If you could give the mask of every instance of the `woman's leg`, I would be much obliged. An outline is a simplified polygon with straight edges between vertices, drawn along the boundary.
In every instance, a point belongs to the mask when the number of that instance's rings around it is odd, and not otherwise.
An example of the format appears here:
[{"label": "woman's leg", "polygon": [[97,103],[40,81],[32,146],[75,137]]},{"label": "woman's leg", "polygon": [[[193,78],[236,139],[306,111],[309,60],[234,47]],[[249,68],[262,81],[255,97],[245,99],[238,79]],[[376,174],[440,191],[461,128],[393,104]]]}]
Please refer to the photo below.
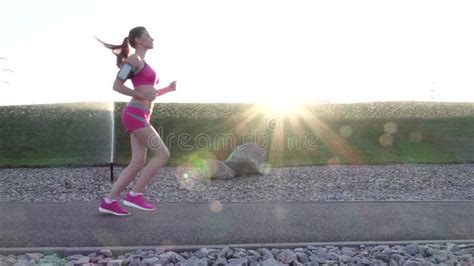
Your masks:
[{"label": "woman's leg", "polygon": [[143,193],[145,187],[151,179],[158,171],[168,160],[170,156],[170,152],[163,142],[161,138],[153,127],[154,126],[148,126],[150,127],[145,127],[135,130],[131,133],[135,135],[135,136],[142,144],[147,146],[151,151],[153,153],[153,157],[148,163],[143,170],[140,177],[135,185],[131,190],[138,193]]},{"label": "woman's leg", "polygon": [[117,181],[116,181],[107,197],[107,198],[112,199],[117,199],[122,191],[128,186],[133,179],[144,166],[146,162],[147,146],[137,139],[134,134],[130,134],[132,151],[132,158],[130,163],[121,173]]}]

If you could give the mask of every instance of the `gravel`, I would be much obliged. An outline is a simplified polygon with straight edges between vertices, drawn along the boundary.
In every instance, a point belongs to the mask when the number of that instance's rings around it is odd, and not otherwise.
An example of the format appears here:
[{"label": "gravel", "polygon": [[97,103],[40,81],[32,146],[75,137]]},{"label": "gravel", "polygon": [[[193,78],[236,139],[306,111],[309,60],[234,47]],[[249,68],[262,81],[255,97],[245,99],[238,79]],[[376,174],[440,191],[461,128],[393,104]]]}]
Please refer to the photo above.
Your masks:
[{"label": "gravel", "polygon": [[[273,168],[267,175],[245,175],[228,180],[197,178],[191,168],[177,167],[163,167],[146,187],[145,194],[151,201],[172,202],[209,202],[213,201],[230,202],[295,202],[373,200],[474,200],[474,164],[426,165],[400,165],[360,165],[356,166],[338,165]],[[106,196],[112,187],[109,167],[82,167],[78,168],[11,168],[0,169],[0,202],[16,201],[21,202],[54,202],[97,201]],[[114,166],[114,174],[116,180],[123,168]],[[138,178],[135,178],[121,196],[133,186]]]},{"label": "gravel", "polygon": [[62,258],[56,254],[28,253],[16,257],[12,255],[6,256],[0,256],[0,265],[71,265],[105,265],[109,266],[128,265],[136,266],[149,265],[200,265],[204,266],[211,265],[260,265],[264,266],[289,265],[295,266],[304,265],[368,265],[372,266],[379,265],[396,266],[400,265],[411,266],[419,265],[423,266],[436,265],[474,266],[474,244],[462,244],[458,245],[453,243],[433,244],[419,244],[413,243],[405,246],[399,245],[392,246],[386,245],[370,246],[360,245],[356,247],[321,246],[309,246],[290,249],[263,248],[249,249],[225,246],[221,248],[208,248],[204,247],[198,250],[188,251],[178,253],[161,248],[133,251],[114,257],[110,250],[101,250],[87,255],[77,254]]}]

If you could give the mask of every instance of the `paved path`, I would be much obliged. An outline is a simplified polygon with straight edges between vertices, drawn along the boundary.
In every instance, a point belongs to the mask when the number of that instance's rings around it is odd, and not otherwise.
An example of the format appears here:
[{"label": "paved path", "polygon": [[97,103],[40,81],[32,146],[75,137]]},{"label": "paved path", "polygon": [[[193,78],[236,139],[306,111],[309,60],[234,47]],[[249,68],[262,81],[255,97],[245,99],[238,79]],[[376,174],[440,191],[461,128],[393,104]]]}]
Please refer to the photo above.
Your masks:
[{"label": "paved path", "polygon": [[127,246],[208,245],[263,243],[374,241],[431,240],[474,240],[474,201],[353,201],[351,202],[327,202],[237,203],[225,202],[221,204],[160,202],[155,212],[147,212],[127,207],[133,213],[129,216],[121,217],[98,213],[98,202],[42,202],[36,203],[0,202],[0,248],[25,247],[82,247]]}]

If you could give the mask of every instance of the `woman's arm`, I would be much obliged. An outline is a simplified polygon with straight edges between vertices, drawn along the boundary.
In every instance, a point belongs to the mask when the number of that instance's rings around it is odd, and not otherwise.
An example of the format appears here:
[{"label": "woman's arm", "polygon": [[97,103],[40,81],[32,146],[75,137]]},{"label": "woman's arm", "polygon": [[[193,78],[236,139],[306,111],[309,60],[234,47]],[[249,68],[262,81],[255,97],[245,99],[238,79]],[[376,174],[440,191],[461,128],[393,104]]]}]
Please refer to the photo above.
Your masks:
[{"label": "woman's arm", "polygon": [[174,91],[169,87],[165,87],[167,88],[164,88],[156,90],[156,95],[159,96],[169,92]]},{"label": "woman's arm", "polygon": [[131,89],[124,85],[124,81],[120,80],[121,79],[116,79],[112,88],[116,91],[125,95],[127,95],[136,98],[149,101],[153,101],[157,97],[153,91],[147,93],[140,91],[138,91]]},{"label": "woman's arm", "polygon": [[161,89],[156,90],[156,95],[159,96],[169,92],[177,90],[176,89],[176,81],[172,81],[174,82],[171,82],[169,86]]},{"label": "woman's arm", "polygon": [[124,85],[125,81],[131,76],[125,77],[126,73],[124,72],[132,73],[135,68],[136,70],[138,63],[137,57],[132,55],[126,59],[117,76],[114,82],[113,86],[113,90],[125,95],[134,97],[141,98],[135,90],[131,89]]},{"label": "woman's arm", "polygon": [[[122,78],[124,77],[119,78],[120,74],[120,71],[116,78],[113,85],[113,90],[125,95],[140,99],[145,100],[153,101],[154,100],[156,96],[151,93],[145,94],[141,92],[131,89],[124,85],[124,84],[127,79],[128,78]],[[132,71],[137,68],[138,64],[138,58],[134,55],[131,56],[125,60],[125,63],[127,63],[133,67]]]},{"label": "woman's arm", "polygon": [[128,87],[124,85],[124,81],[120,80],[121,79],[116,78],[113,85],[113,90],[125,95],[133,97],[142,99],[142,96],[139,92],[129,88]]}]

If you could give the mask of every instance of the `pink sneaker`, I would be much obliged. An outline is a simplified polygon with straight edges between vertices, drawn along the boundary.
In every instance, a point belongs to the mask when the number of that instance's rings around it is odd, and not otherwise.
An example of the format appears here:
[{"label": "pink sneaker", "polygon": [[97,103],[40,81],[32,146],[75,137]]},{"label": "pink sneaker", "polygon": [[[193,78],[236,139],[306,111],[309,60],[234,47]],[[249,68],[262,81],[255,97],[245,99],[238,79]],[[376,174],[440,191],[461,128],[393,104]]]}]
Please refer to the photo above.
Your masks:
[{"label": "pink sneaker", "polygon": [[151,211],[155,210],[155,209],[154,205],[147,201],[147,199],[142,195],[144,194],[140,194],[136,196],[131,196],[130,193],[127,193],[124,200],[123,199],[123,204],[132,207],[137,208],[142,210]]},{"label": "pink sneaker", "polygon": [[117,200],[109,204],[108,205],[102,197],[101,201],[101,204],[99,208],[99,212],[104,213],[112,214],[118,216],[123,216],[130,215],[130,212],[127,210],[121,207]]}]

